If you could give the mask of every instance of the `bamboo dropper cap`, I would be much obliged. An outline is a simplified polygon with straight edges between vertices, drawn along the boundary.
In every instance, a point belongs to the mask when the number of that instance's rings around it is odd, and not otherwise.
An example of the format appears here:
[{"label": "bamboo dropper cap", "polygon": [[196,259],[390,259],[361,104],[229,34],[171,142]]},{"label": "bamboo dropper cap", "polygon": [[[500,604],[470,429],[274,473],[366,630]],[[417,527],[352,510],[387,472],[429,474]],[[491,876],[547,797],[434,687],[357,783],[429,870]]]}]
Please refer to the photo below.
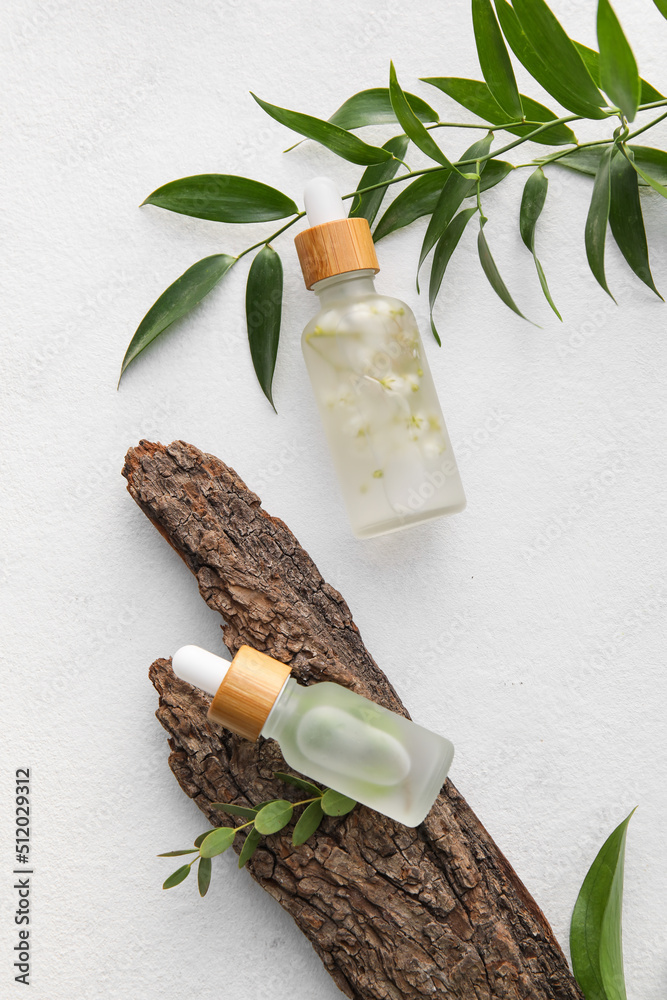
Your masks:
[{"label": "bamboo dropper cap", "polygon": [[368,221],[364,217],[347,218],[341,198],[333,182],[329,178],[317,177],[308,182],[304,191],[305,206],[311,227],[298,234],[294,239],[306,286],[309,290],[319,281],[345,272],[368,269],[376,273],[380,270]]},{"label": "bamboo dropper cap", "polygon": [[252,742],[257,740],[275,702],[291,672],[290,666],[244,644],[238,651],[231,662],[196,646],[184,646],[172,656],[172,664],[175,674],[214,696],[208,712],[208,718]]}]

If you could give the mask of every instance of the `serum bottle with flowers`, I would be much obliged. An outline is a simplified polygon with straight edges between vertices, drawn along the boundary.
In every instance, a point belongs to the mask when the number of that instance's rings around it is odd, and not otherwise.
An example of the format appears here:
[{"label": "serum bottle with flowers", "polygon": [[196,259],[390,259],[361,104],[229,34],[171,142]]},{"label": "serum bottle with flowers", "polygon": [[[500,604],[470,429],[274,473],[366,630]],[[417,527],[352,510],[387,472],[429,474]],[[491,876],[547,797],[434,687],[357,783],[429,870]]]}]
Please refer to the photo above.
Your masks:
[{"label": "serum bottle with flowers", "polygon": [[356,536],[362,539],[394,531],[443,515],[462,511],[466,500],[441,409],[413,312],[403,301],[375,292],[374,275],[380,271],[368,222],[363,218],[346,218],[338,190],[329,178],[313,178],[305,188],[305,204],[311,227],[297,235],[295,243],[307,287],[318,295],[321,309],[306,326],[302,339],[303,353],[340,482],[352,528]]}]

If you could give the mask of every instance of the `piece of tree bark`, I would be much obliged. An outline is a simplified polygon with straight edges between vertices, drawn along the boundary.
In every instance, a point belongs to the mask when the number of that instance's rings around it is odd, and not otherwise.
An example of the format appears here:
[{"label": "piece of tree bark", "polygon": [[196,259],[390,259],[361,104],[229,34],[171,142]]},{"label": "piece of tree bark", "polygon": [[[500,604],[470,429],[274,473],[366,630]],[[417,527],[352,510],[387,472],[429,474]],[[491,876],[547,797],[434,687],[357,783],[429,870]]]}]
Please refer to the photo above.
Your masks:
[{"label": "piece of tree bark", "polygon": [[[413,1000],[430,997],[465,1000],[581,1000],[581,995],[547,920],[493,840],[449,780],[424,823],[412,830],[360,805],[343,819],[326,819],[318,833],[298,849],[291,844],[291,828],[264,840],[248,867],[252,875],[297,922],[341,990],[355,1000]],[[389,682],[367,652],[344,599],[325,580],[284,523],[263,511],[259,499],[225,463],[181,441],[164,446],[142,441],[128,452],[123,471],[131,496],[195,574],[203,600],[222,615],[225,645],[234,653],[244,642],[292,665],[293,674],[300,682],[336,681],[404,715],[408,715]],[[169,764],[181,786],[214,826],[230,823],[211,807],[216,800],[251,805],[272,797],[288,797],[287,786],[273,778],[273,771],[287,768],[274,741],[249,742],[207,722],[208,697],[174,676],[168,659],[158,659],[149,670],[159,696],[158,719],[170,735]]]}]

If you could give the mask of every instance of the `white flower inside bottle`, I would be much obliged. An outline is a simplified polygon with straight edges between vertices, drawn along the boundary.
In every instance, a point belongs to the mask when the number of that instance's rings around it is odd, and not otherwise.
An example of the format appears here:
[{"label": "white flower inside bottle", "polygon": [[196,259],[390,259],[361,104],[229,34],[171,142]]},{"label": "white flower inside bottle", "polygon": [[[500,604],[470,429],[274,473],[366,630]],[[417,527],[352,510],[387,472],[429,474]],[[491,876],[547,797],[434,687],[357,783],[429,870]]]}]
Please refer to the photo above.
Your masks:
[{"label": "white flower inside bottle", "polygon": [[340,482],[355,536],[366,539],[464,509],[466,500],[438,398],[413,312],[403,301],[375,292],[374,275],[380,271],[367,219],[345,217],[343,203],[331,179],[316,177],[305,186],[305,201],[310,227],[294,239],[306,284],[320,299],[320,311],[306,326],[302,339],[303,353]]}]

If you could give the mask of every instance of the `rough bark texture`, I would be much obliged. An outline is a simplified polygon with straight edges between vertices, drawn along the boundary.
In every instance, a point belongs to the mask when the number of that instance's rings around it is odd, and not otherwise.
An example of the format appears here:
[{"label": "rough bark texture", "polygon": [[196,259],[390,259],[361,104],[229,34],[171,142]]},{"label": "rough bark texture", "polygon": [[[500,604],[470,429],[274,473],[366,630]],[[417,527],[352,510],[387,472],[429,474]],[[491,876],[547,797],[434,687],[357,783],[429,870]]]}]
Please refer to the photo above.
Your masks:
[{"label": "rough bark texture", "polygon": [[[266,839],[249,866],[250,874],[289,912],[311,943],[340,989],[355,1000],[400,1000],[435,997],[462,1000],[573,1000],[582,997],[546,918],[464,799],[448,780],[424,824],[411,830],[361,806],[342,819],[327,819],[316,835],[302,847],[292,847],[290,829]],[[203,599],[222,615],[225,644],[234,652],[245,642],[291,664],[295,676],[304,683],[331,679],[407,715],[390,683],[367,652],[343,597],[325,581],[285,524],[262,510],[259,498],[220,460],[180,441],[164,446],[143,441],[128,452],[123,472],[132,497],[194,573]],[[170,766],[185,793],[193,799],[212,824],[228,823],[210,805],[218,800],[248,805],[286,794],[286,786],[273,778],[273,770],[287,768],[274,741],[248,742],[207,723],[208,697],[175,677],[166,658],[152,664],[149,673],[159,695],[158,718],[169,734]]]}]

